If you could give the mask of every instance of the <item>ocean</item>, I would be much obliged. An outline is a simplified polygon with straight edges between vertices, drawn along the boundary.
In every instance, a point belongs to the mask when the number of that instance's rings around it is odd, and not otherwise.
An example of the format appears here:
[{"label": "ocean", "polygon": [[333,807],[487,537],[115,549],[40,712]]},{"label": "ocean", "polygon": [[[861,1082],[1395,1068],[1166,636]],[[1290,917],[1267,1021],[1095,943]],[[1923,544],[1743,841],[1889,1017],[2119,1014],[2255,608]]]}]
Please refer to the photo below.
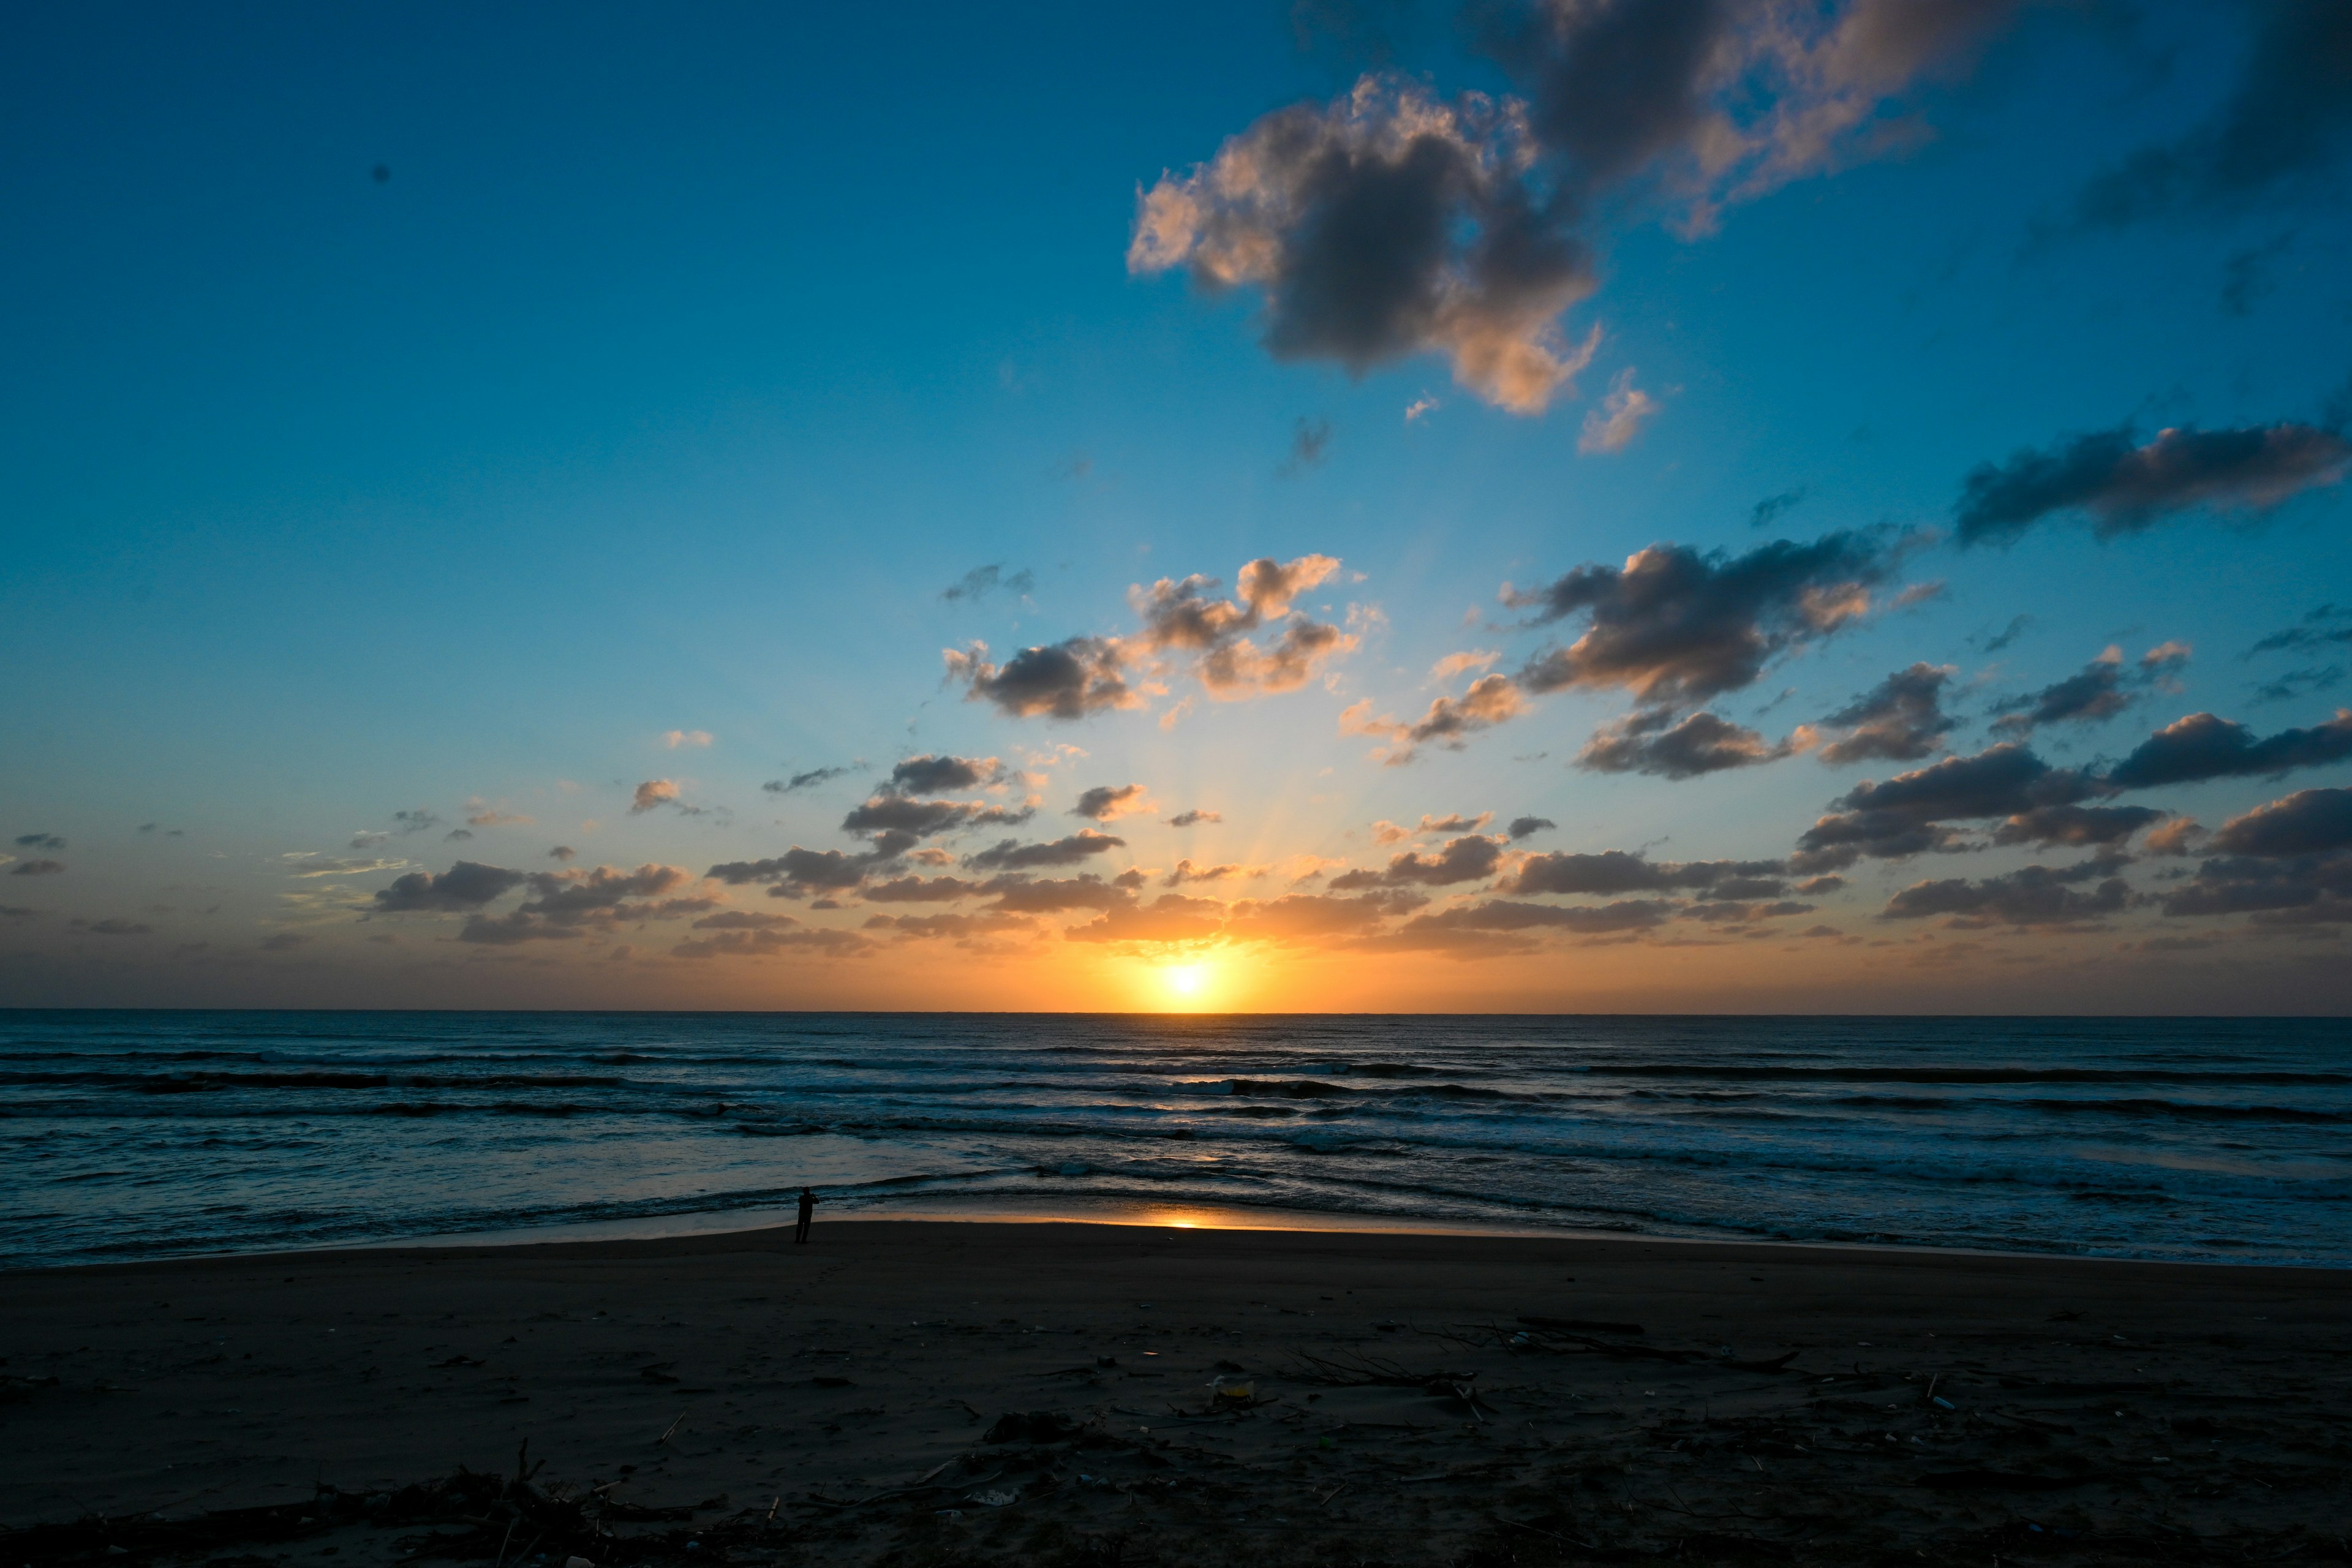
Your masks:
[{"label": "ocean", "polygon": [[0,1011],[0,1267],[23,1267],[436,1238],[656,1232],[773,1219],[804,1183],[824,1194],[821,1218],[863,1213],[1131,1217],[1795,1240],[2283,1264],[2352,1265],[2352,1026],[2341,1020]]}]

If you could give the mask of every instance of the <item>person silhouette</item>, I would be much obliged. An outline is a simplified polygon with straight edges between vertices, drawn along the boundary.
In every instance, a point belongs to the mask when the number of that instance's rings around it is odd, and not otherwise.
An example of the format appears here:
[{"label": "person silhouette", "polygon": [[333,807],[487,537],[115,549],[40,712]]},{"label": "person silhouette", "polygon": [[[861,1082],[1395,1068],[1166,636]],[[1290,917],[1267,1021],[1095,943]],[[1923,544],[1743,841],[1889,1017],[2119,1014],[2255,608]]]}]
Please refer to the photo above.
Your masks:
[{"label": "person silhouette", "polygon": [[810,1187],[803,1186],[798,1197],[798,1216],[795,1233],[795,1244],[804,1244],[808,1241],[815,1205],[820,1200]]}]

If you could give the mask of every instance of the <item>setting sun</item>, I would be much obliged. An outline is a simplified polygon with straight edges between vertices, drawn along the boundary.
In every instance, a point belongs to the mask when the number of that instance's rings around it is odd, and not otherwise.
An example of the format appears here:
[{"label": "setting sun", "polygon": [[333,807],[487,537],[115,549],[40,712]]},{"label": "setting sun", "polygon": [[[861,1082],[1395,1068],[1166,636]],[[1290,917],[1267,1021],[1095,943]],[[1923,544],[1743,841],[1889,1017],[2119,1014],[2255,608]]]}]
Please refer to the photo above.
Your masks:
[{"label": "setting sun", "polygon": [[1164,985],[1178,997],[1188,1001],[1198,999],[1211,978],[1210,967],[1202,963],[1189,963],[1164,967],[1160,973]]}]

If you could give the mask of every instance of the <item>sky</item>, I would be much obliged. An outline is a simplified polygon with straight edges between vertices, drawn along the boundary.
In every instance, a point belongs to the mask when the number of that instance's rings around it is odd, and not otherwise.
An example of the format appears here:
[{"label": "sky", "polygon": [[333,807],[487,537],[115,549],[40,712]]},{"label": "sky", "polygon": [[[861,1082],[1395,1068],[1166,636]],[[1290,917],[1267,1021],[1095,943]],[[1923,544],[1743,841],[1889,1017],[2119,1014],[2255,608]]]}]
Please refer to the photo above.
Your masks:
[{"label": "sky", "polygon": [[1265,0],[1158,7],[426,6],[61,7],[19,16],[0,70],[0,1005],[1597,1012],[2341,1012],[2352,1005],[2352,5],[2095,0]]}]

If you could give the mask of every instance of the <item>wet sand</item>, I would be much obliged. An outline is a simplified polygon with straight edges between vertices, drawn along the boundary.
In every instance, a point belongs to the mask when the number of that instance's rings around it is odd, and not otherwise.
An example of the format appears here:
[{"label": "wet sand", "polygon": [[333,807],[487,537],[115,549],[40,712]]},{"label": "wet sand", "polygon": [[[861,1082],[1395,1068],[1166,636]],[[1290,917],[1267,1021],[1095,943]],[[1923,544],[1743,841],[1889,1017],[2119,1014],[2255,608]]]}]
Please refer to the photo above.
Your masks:
[{"label": "wet sand", "polygon": [[[487,1482],[429,1507],[386,1507],[383,1494],[467,1468],[511,1477],[526,1439],[532,1489],[601,1531],[594,1560],[805,1563],[1947,1562],[2352,1559],[2352,1273],[1877,1250],[1465,1236],[1177,1229],[1080,1224],[821,1221],[806,1247],[786,1231],[482,1248],[425,1247],[192,1260],[0,1276],[0,1526],[105,1516],[104,1527],[0,1537],[0,1560],[353,1564],[434,1553],[562,1563],[570,1539]],[[269,1506],[244,1545],[191,1532],[208,1512]]]}]

